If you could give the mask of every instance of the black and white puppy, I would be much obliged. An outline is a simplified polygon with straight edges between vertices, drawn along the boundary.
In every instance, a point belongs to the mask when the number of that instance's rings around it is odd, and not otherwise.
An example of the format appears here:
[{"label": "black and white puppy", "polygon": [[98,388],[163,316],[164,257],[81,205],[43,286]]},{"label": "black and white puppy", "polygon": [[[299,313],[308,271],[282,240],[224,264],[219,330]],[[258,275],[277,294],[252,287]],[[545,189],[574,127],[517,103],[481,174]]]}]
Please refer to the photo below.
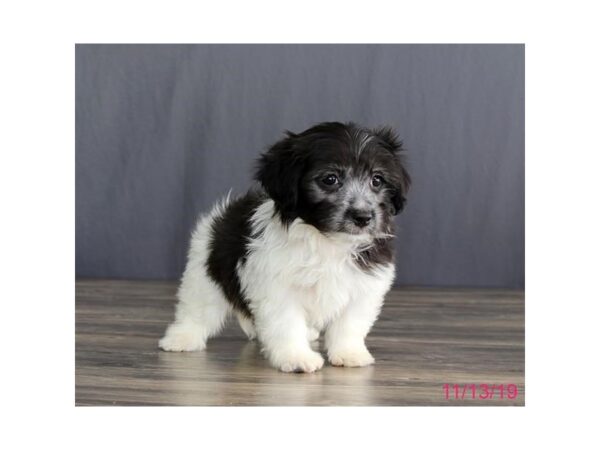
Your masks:
[{"label": "black and white puppy", "polygon": [[250,339],[258,338],[265,354],[273,366],[285,372],[312,372],[322,368],[324,360],[309,344],[324,330],[324,342],[330,364],[351,367],[373,364],[374,359],[365,345],[365,338],[377,317],[394,277],[393,244],[393,216],[402,211],[410,179],[401,157],[401,144],[389,128],[369,129],[350,123],[329,122],[317,125],[299,134],[289,133],[260,157],[256,178],[261,186],[234,200],[227,198],[199,221],[192,236],[187,265],[179,289],[175,319],[158,345],[165,351],[191,351],[204,349],[207,339],[219,331],[229,313],[234,311],[242,329]]}]

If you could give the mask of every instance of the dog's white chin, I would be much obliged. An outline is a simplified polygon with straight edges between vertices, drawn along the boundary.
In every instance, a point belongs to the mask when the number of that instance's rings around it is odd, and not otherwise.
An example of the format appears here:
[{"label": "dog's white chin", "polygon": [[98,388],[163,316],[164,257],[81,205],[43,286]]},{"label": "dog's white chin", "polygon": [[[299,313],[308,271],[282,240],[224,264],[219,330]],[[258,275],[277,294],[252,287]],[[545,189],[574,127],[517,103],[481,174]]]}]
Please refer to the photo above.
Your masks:
[{"label": "dog's white chin", "polygon": [[331,239],[337,242],[344,243],[351,245],[361,245],[368,244],[372,243],[374,239],[373,235],[367,232],[360,232],[335,232],[327,233],[327,236]]}]

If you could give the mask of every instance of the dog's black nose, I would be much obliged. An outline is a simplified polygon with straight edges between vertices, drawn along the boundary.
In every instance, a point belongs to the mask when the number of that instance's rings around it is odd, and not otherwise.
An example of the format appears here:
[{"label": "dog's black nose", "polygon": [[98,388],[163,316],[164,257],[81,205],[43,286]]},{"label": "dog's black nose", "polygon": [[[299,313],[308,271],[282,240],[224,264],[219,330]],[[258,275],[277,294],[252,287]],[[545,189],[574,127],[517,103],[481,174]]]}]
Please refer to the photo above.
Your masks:
[{"label": "dog's black nose", "polygon": [[350,216],[355,225],[359,227],[366,227],[371,221],[373,216],[372,212],[365,210],[350,210]]}]

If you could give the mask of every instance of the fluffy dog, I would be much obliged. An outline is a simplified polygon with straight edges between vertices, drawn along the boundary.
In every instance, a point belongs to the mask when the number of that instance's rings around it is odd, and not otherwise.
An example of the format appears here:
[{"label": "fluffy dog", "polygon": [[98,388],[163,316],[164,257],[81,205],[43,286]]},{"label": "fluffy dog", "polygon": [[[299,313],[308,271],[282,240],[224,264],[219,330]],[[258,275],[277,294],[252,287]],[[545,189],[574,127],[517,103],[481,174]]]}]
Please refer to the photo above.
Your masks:
[{"label": "fluffy dog", "polygon": [[219,331],[230,312],[235,313],[242,329],[250,339],[258,338],[264,353],[273,366],[285,372],[312,372],[322,368],[325,359],[309,345],[324,330],[324,345],[331,365],[353,367],[372,364],[374,359],[365,345],[365,338],[377,317],[394,277],[393,244],[393,217],[403,209],[410,179],[402,159],[401,143],[390,128],[368,129],[349,123],[328,122],[317,125],[299,134],[289,133],[261,156],[255,179],[261,184],[238,199],[227,198],[199,221],[192,236],[187,265],[179,287],[175,319],[158,345],[165,351],[191,351],[204,349],[207,339]]}]

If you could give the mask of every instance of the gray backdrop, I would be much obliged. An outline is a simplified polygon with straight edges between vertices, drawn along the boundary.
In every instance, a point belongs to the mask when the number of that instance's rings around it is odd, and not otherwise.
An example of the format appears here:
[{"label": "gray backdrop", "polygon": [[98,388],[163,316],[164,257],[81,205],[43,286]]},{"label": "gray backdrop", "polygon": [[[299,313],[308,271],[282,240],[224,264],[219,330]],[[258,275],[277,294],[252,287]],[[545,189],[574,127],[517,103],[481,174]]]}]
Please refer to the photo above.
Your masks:
[{"label": "gray backdrop", "polygon": [[234,193],[241,193],[248,187],[257,154],[281,137],[282,130],[300,131],[320,121],[354,121],[370,126],[385,124],[395,127],[404,141],[413,182],[405,212],[398,219],[397,284],[448,286],[487,286],[517,288],[524,287],[524,45],[76,45],[76,276],[83,277],[147,278],[176,279],[182,273],[189,236],[196,216],[232,188]]}]

